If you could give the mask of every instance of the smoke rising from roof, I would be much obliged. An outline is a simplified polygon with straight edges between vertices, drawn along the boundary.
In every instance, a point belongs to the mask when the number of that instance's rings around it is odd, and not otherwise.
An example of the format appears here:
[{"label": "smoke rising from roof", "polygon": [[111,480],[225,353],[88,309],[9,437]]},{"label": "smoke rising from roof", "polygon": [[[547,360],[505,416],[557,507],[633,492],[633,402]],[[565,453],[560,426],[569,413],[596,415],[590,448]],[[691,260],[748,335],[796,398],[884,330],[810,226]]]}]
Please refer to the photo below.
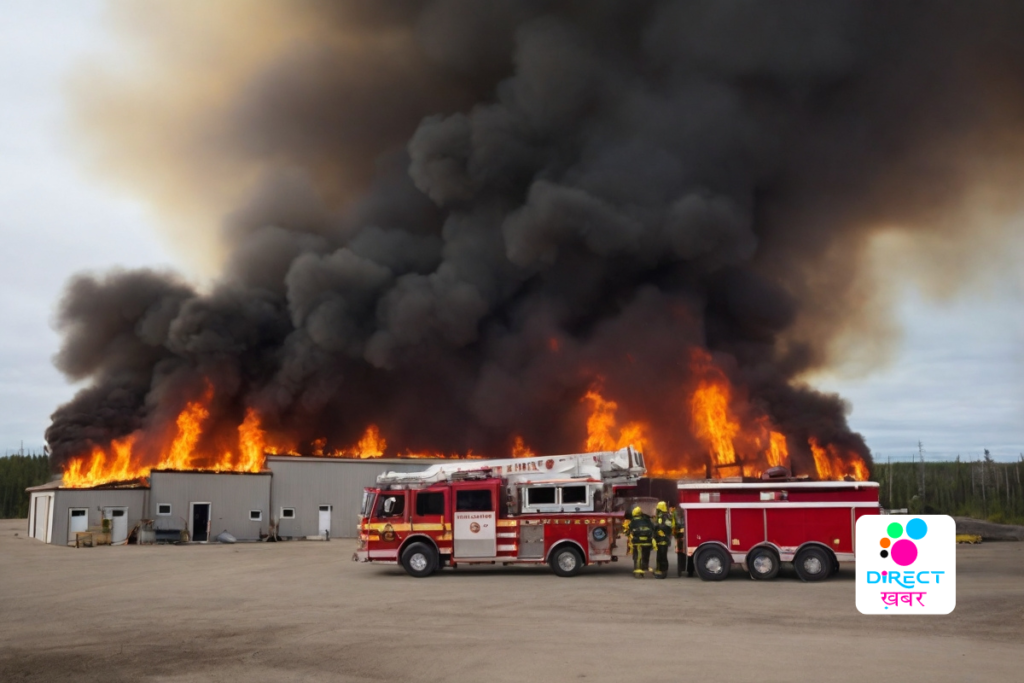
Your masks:
[{"label": "smoke rising from roof", "polygon": [[73,277],[57,318],[65,340],[56,365],[88,386],[55,413],[46,437],[58,461],[125,434],[167,423],[207,377],[216,387],[214,414],[238,424],[247,407],[256,407],[269,428],[351,444],[372,421],[398,449],[504,453],[514,433],[544,453],[579,449],[582,394],[598,380],[626,418],[652,423],[662,457],[698,450],[682,413],[695,380],[688,350],[699,346],[787,434],[841,445],[868,457],[867,446],[847,426],[843,401],[800,384],[800,376],[830,361],[830,343],[853,327],[866,337],[881,329],[861,278],[863,255],[874,234],[899,229],[922,246],[960,244],[965,255],[989,237],[967,215],[979,202],[994,213],[1018,209],[1024,9],[1013,3],[915,5],[887,2],[488,2],[440,0],[435,2],[170,5],[158,8],[116,4],[112,12],[137,71],[93,68],[75,83],[75,103],[94,165],[193,227],[179,230],[180,242],[220,268],[209,290],[199,291],[171,275],[140,271]]}]

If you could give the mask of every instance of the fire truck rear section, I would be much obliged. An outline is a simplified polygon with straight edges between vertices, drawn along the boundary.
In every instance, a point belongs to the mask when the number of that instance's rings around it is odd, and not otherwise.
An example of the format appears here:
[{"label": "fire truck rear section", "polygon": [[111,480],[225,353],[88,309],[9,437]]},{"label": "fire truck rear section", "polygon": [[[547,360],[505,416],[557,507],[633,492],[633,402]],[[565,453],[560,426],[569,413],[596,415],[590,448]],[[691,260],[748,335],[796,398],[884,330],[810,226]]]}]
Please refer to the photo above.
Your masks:
[{"label": "fire truck rear section", "polygon": [[806,581],[821,581],[838,571],[841,562],[854,562],[856,519],[867,514],[879,514],[878,484],[873,482],[823,482],[783,480],[779,481],[712,481],[679,483],[679,508],[685,529],[687,570],[690,575],[695,571],[703,580],[718,581],[727,578],[733,563],[742,563],[753,579],[768,580],[776,578],[781,562],[792,562],[799,579]]},{"label": "fire truck rear section", "polygon": [[645,472],[642,454],[629,447],[620,451],[505,460],[461,461],[432,466],[421,473],[387,473],[378,477],[378,486],[364,490],[359,530],[359,547],[353,559],[358,561],[400,564],[411,576],[426,577],[441,568],[472,564],[547,564],[560,576],[574,576],[586,565],[615,561],[616,537],[624,513],[612,509],[615,487],[634,485]]}]

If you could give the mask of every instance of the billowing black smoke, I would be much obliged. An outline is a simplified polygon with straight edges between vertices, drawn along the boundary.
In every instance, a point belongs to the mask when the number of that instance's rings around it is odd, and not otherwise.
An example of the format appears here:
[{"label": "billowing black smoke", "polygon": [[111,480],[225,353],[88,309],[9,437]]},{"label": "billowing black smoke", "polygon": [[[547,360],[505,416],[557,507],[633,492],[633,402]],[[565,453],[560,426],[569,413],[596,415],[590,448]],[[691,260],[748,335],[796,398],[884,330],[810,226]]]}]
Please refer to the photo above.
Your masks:
[{"label": "billowing black smoke", "polygon": [[[623,418],[649,421],[663,460],[684,460],[696,447],[687,425],[686,389],[694,384],[690,348],[705,347],[753,406],[790,435],[794,458],[808,459],[808,436],[869,456],[861,437],[849,431],[842,401],[799,384],[795,378],[827,361],[828,344],[846,325],[866,323],[854,277],[868,236],[882,226],[934,235],[968,188],[980,180],[988,154],[1016,166],[1021,139],[1005,135],[1019,125],[1024,71],[1023,8],[1018,3],[778,2],[438,2],[293,5],[318,28],[308,43],[291,43],[233,93],[232,104],[205,123],[223,157],[255,162],[264,172],[248,203],[233,210],[223,229],[228,261],[212,291],[199,292],[172,276],[142,270],[73,278],[57,318],[65,340],[56,365],[88,386],[55,413],[46,437],[58,461],[114,438],[167,423],[209,380],[216,389],[212,413],[233,426],[253,406],[269,429],[348,446],[373,422],[395,448],[504,454],[516,433],[541,452],[576,451],[585,434],[583,394],[598,381]],[[337,52],[331,34],[360,40]]]}]

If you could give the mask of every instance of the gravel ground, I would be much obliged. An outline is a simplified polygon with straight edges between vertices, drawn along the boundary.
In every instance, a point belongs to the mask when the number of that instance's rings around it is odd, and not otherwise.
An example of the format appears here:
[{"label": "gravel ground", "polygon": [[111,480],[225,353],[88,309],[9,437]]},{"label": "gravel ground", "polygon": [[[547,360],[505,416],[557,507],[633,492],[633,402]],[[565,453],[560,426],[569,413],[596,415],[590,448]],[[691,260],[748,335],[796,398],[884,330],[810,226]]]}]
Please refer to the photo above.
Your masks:
[{"label": "gravel ground", "polygon": [[544,569],[488,567],[447,571],[424,580],[411,579],[394,567],[352,563],[353,541],[70,549],[26,539],[25,520],[0,521],[0,681],[503,681],[636,680],[683,681],[689,679],[779,681],[1019,681],[1024,670],[1024,543],[997,543],[958,547],[958,606],[950,616],[864,616],[855,611],[852,567],[823,584],[803,584],[787,569],[772,583],[752,582],[736,569],[728,582],[713,584],[693,579],[633,580],[625,563],[590,569],[578,577],[562,580]]}]

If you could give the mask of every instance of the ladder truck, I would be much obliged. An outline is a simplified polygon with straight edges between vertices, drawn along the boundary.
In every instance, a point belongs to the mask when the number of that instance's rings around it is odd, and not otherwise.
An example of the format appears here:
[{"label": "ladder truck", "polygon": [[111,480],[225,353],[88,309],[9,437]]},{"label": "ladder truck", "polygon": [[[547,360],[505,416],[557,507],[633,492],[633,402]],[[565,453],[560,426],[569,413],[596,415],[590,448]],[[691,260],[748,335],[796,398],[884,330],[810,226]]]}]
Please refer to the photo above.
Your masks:
[{"label": "ladder truck", "polygon": [[413,577],[423,578],[442,568],[476,564],[548,564],[558,576],[575,576],[587,565],[617,561],[615,541],[625,513],[613,509],[617,489],[633,487],[646,472],[642,454],[630,446],[616,451],[496,460],[458,461],[438,464],[418,472],[387,472],[377,477],[377,486],[364,489],[359,525],[359,545],[353,561],[399,564]]}]

